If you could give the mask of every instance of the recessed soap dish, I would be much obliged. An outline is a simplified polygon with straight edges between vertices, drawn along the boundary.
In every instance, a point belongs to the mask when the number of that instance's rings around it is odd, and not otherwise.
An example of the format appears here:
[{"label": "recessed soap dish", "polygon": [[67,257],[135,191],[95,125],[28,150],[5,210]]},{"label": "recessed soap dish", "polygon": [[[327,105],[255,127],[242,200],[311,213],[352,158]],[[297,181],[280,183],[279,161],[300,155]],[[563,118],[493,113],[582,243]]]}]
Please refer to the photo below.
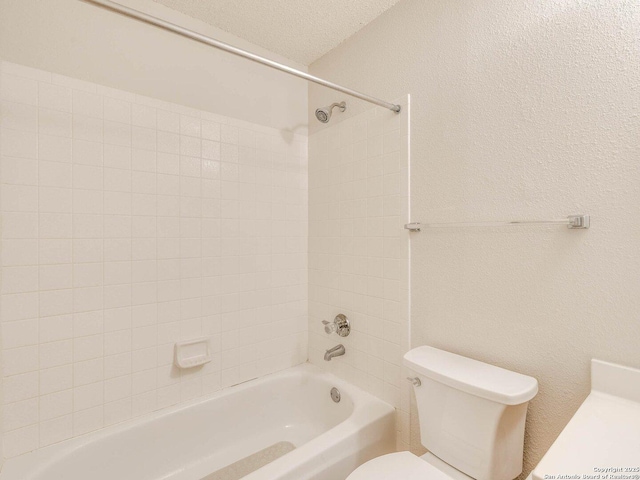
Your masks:
[{"label": "recessed soap dish", "polygon": [[186,369],[203,365],[211,361],[210,347],[208,337],[175,343],[174,362],[179,368]]}]

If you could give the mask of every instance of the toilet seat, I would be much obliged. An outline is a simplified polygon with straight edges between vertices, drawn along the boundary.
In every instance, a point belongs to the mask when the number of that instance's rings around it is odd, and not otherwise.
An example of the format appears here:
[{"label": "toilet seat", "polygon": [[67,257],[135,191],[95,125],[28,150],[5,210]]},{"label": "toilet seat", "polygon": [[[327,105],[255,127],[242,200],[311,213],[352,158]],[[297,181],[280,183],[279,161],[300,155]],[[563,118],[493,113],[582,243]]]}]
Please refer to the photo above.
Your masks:
[{"label": "toilet seat", "polygon": [[452,480],[455,479],[421,458],[408,452],[400,452],[381,456],[367,462],[356,469],[352,474],[347,477],[347,480]]}]

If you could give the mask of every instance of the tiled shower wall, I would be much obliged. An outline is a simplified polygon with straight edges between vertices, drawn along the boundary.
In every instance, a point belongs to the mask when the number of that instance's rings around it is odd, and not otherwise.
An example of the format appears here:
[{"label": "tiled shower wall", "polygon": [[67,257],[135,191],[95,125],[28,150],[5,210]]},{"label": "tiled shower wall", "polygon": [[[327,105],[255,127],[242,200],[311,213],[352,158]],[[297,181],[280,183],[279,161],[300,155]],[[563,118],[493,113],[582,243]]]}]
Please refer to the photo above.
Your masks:
[{"label": "tiled shower wall", "polygon": [[[239,382],[303,362],[307,357],[307,138],[4,62],[0,68],[1,130],[2,288],[1,305],[4,402],[4,455],[10,457],[202,395]],[[181,372],[172,366],[174,342],[199,337],[211,338],[214,361],[199,369]]]},{"label": "tiled shower wall", "polygon": [[[329,126],[309,137],[309,356],[313,363],[334,373],[387,401],[397,408],[398,449],[409,450],[410,385],[402,377],[402,358],[409,344],[409,234],[403,227],[408,222],[409,196],[409,114],[408,97],[398,102],[404,107],[400,115],[378,107],[341,122],[338,114],[333,117]],[[352,334],[345,338],[325,333],[321,322],[325,319],[331,321],[339,312],[344,314],[352,321]],[[346,355],[326,363],[323,358],[325,350],[340,343],[345,345]]]}]

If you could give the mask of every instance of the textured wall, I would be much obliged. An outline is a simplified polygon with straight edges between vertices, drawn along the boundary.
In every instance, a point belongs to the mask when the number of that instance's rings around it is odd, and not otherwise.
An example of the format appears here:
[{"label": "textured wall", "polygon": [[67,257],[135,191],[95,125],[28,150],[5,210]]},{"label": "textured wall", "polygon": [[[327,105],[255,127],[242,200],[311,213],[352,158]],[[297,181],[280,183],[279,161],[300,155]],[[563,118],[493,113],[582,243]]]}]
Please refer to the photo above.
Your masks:
[{"label": "textured wall", "polygon": [[324,0],[320,7],[316,0],[257,2],[253,0],[236,0],[232,2],[189,0],[153,0],[159,3],[202,20],[224,30],[305,65],[309,64],[332,49],[400,0]]},{"label": "textured wall", "polygon": [[[173,34],[96,7],[78,0],[0,0],[0,59],[34,67],[115,88],[276,128],[304,133],[306,128],[307,86],[304,81]],[[297,68],[305,68],[237,37],[149,0],[118,0],[123,4]]]},{"label": "textured wall", "polygon": [[[515,1],[404,0],[342,45],[312,65],[311,72],[388,99],[408,93],[412,95],[411,169],[412,216],[415,221],[454,221],[553,218],[579,212],[592,214],[593,227],[587,231],[568,231],[563,227],[481,228],[424,232],[414,236],[411,243],[412,317],[412,345],[429,344],[535,376],[540,381],[540,393],[531,405],[527,429],[525,471],[533,468],[589,392],[589,359],[593,357],[640,367],[640,295],[640,224],[634,220],[640,205],[640,115],[640,2],[619,0]],[[309,111],[332,100],[336,95],[311,85]]]},{"label": "textured wall", "polygon": [[[307,359],[307,136],[284,135],[278,130],[0,61],[0,148],[2,219],[2,265],[1,310],[4,405],[4,455],[11,457],[301,363]],[[181,371],[172,365],[175,341],[209,337],[214,359],[203,367]]]},{"label": "textured wall", "polygon": [[[397,408],[398,447],[408,449],[410,434],[410,385],[402,379],[402,356],[408,349],[408,287],[409,233],[402,227],[408,220],[408,123],[409,111],[408,98],[397,101],[404,107],[400,115],[381,108],[373,108],[346,120],[337,110],[327,126],[309,138],[309,359],[313,363],[340,376],[387,401]],[[352,333],[346,338],[324,333],[322,319],[332,321],[339,312],[345,314],[352,323]],[[324,351],[340,343],[345,344],[346,354],[329,362],[323,360]]]}]

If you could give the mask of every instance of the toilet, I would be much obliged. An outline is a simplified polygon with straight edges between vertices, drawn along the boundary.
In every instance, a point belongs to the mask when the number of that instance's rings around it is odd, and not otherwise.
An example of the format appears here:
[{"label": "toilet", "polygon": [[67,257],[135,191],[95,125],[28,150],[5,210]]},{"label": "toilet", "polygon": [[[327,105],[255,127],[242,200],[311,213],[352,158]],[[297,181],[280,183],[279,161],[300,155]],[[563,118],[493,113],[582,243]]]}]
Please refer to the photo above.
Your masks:
[{"label": "toilet", "polygon": [[428,346],[422,346],[408,352],[404,357],[404,363],[411,373],[409,380],[413,382],[419,418],[421,443],[430,452],[420,457],[404,451],[375,458],[357,468],[346,480],[512,480],[522,472],[525,423],[528,403],[538,392],[538,382],[534,378]]}]

